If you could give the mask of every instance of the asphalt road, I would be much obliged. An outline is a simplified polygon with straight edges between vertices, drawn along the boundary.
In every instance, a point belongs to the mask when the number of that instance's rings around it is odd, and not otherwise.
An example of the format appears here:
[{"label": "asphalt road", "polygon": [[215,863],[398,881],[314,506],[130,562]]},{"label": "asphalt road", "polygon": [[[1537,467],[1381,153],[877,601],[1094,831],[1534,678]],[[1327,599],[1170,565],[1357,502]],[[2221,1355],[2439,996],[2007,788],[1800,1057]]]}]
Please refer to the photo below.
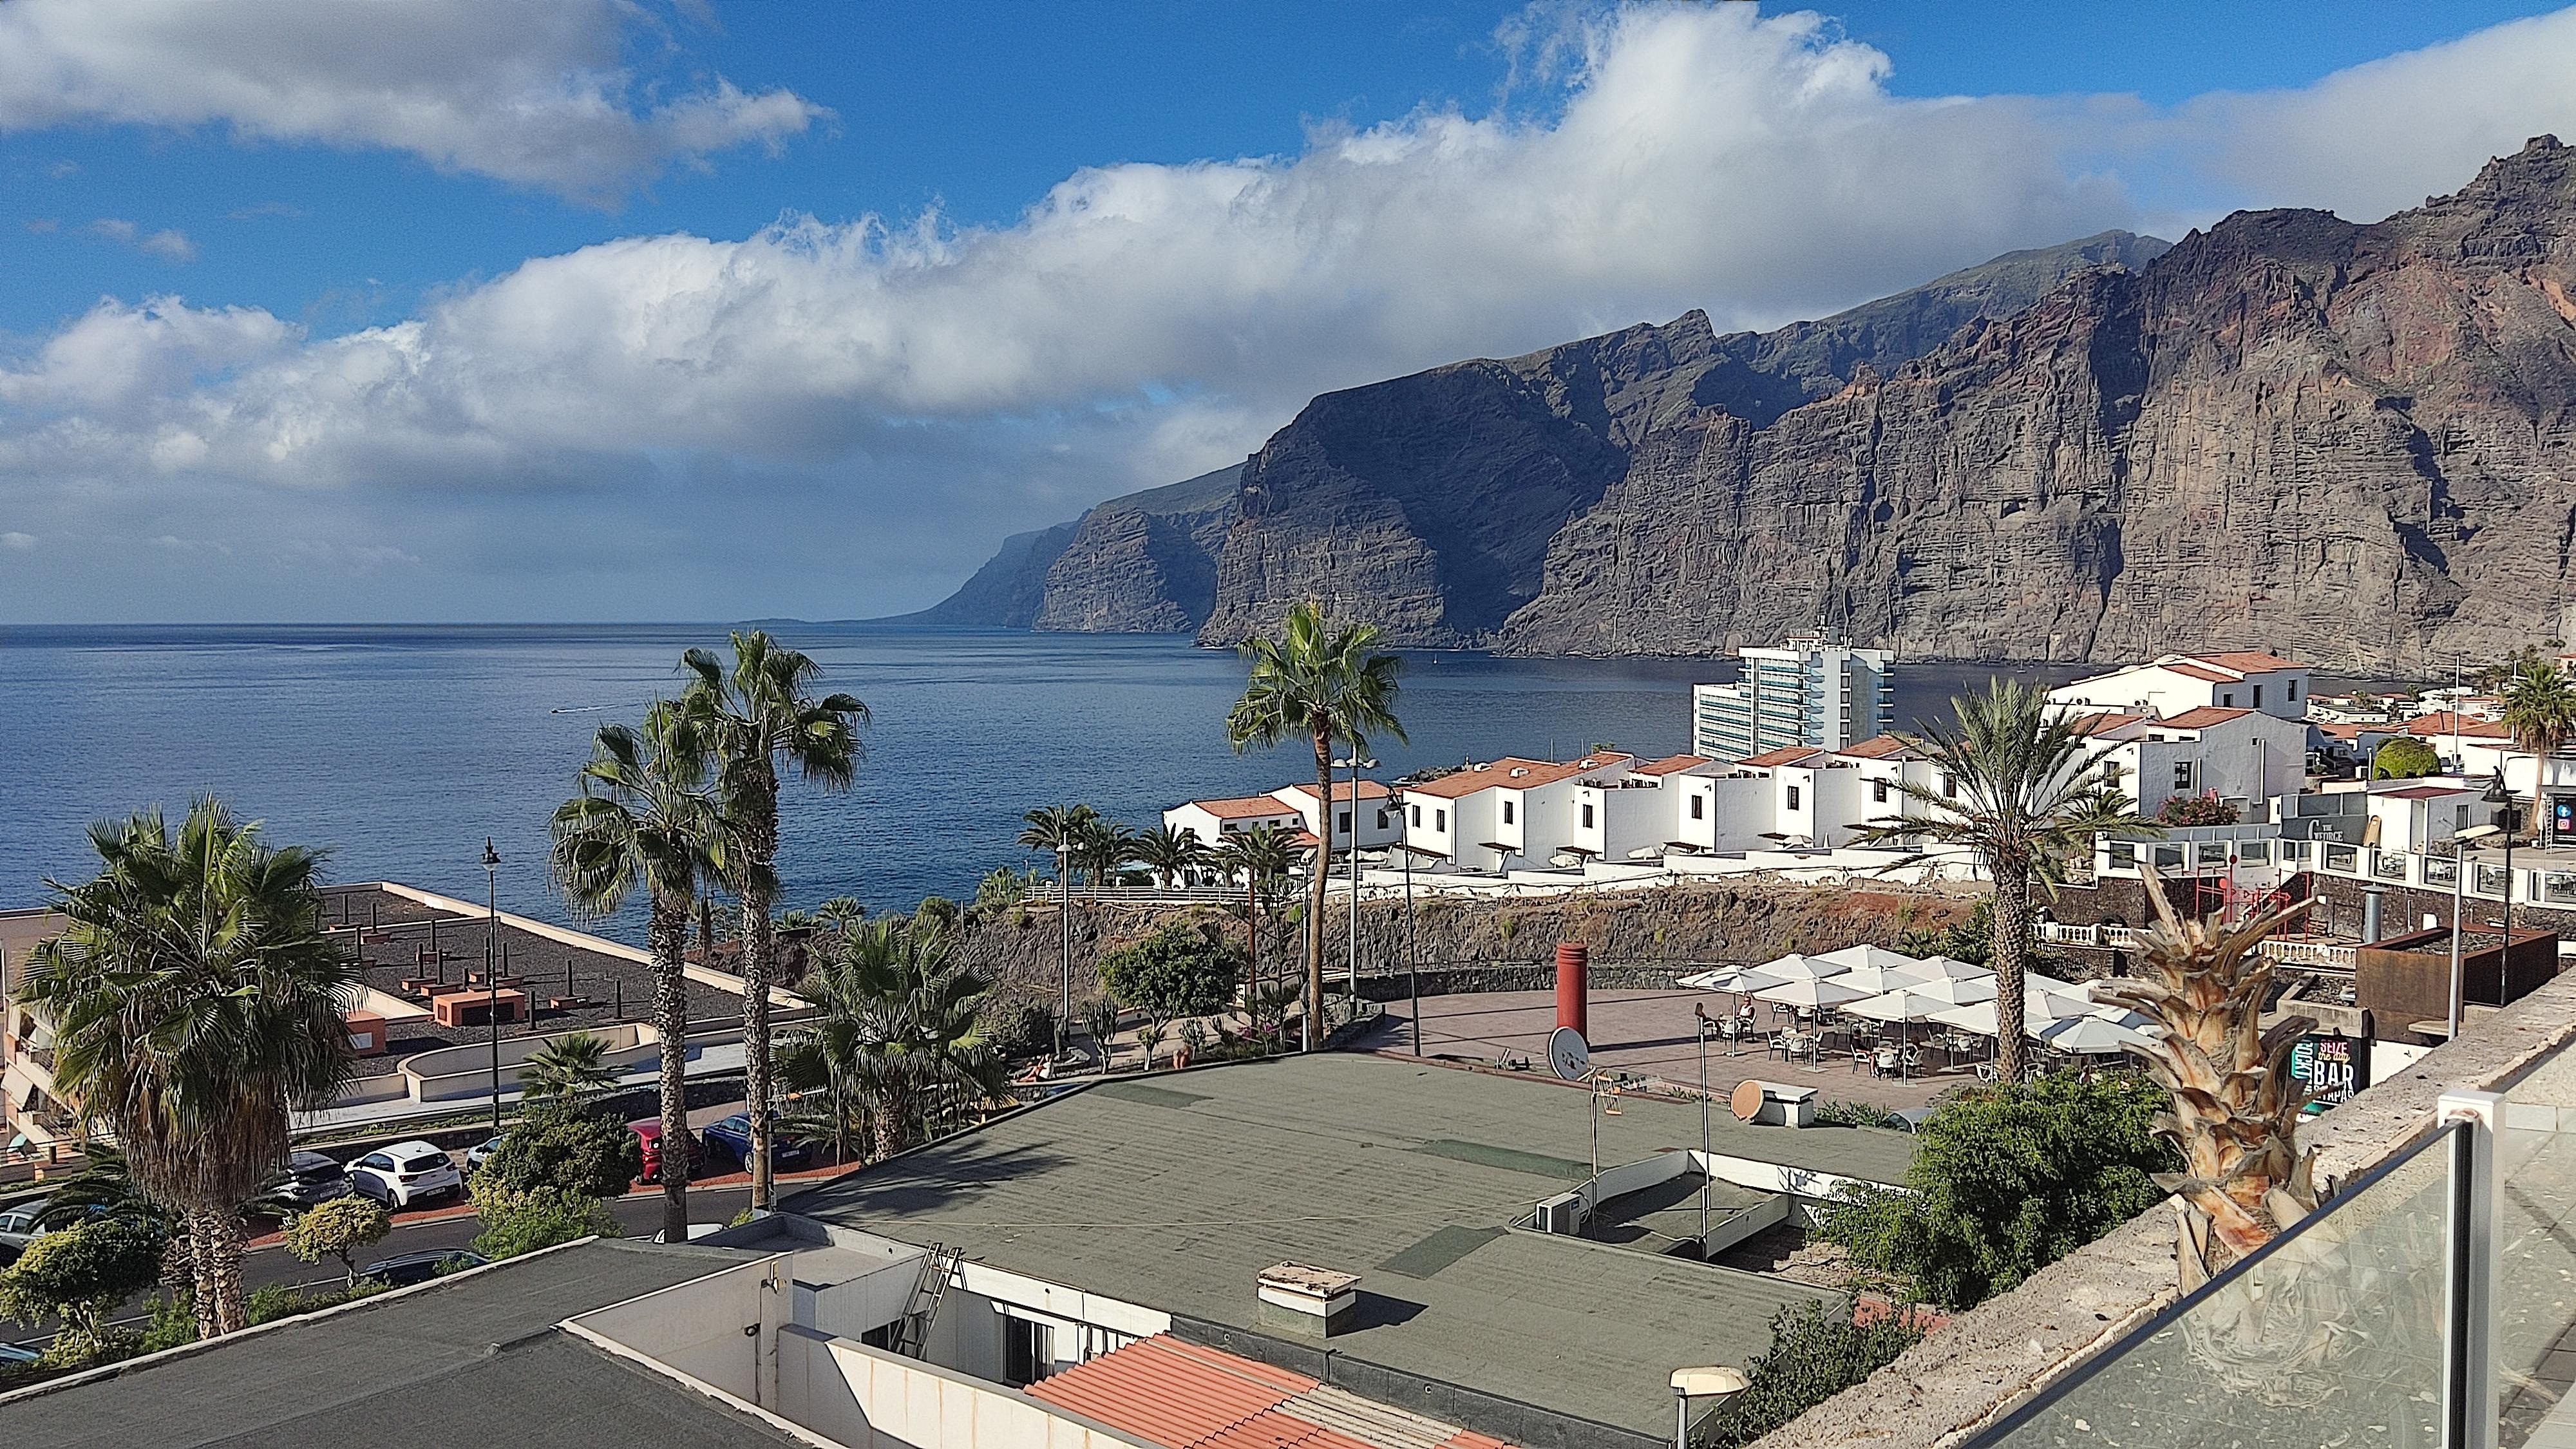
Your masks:
[{"label": "asphalt road", "polygon": [[[481,1228],[471,1212],[452,1216],[396,1223],[386,1238],[363,1254],[360,1265],[410,1252],[469,1247]],[[272,1285],[337,1286],[343,1279],[335,1263],[307,1264],[274,1245],[251,1249],[244,1255],[244,1282],[249,1290]],[[749,1206],[748,1182],[690,1189],[690,1216],[695,1223],[724,1223]],[[629,1236],[649,1238],[661,1230],[662,1201],[659,1191],[627,1195],[609,1206]],[[0,1341],[40,1348],[51,1339],[54,1326],[49,1323],[26,1328],[0,1320]],[[130,1315],[121,1322],[142,1322],[142,1315]]]}]

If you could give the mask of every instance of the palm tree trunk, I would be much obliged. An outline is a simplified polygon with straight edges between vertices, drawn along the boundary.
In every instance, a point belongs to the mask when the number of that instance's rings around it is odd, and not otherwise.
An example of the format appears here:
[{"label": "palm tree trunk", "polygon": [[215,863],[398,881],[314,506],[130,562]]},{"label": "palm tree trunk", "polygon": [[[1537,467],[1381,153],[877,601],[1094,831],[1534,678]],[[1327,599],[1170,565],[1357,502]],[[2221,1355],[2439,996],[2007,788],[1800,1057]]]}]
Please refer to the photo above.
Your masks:
[{"label": "palm tree trunk", "polygon": [[742,966],[746,1076],[746,1106],[750,1128],[748,1149],[752,1208],[765,1211],[773,1205],[774,1192],[769,1113],[771,1098],[770,1008],[769,994],[773,945],[770,876],[778,843],[775,780],[764,796],[755,801],[744,826],[745,853],[751,866],[741,896],[743,915]]},{"label": "palm tree trunk", "polygon": [[1318,842],[1309,884],[1309,901],[1305,1050],[1318,1050],[1323,1044],[1322,992],[1325,931],[1324,915],[1330,870],[1332,821],[1331,797],[1331,730],[1320,726],[1313,732],[1319,807],[1317,821]]},{"label": "palm tree trunk", "polygon": [[191,1276],[192,1307],[199,1341],[215,1338],[221,1331],[217,1314],[218,1289],[207,1234],[199,1212],[193,1210],[182,1214],[181,1222],[187,1235],[187,1246]]},{"label": "palm tree trunk", "polygon": [[1251,1035],[1258,1038],[1261,1028],[1258,1002],[1260,921],[1257,874],[1247,866],[1246,872],[1247,886],[1248,958],[1244,1002],[1246,1015]]},{"label": "palm tree trunk", "polygon": [[2019,1082],[2027,1059],[2023,1028],[2031,883],[2028,869],[2018,863],[1998,863],[1996,868],[1992,954],[1997,986],[1997,1016],[1998,1068],[2001,1081]]},{"label": "palm tree trunk", "polygon": [[242,1247],[240,1222],[227,1211],[200,1208],[188,1214],[188,1228],[200,1254],[198,1275],[210,1304],[201,1304],[198,1310],[201,1338],[231,1333],[247,1326],[246,1300],[241,1266]]},{"label": "palm tree trunk", "polygon": [[662,1127],[659,1174],[663,1191],[664,1242],[686,1243],[689,1222],[687,1195],[690,1167],[686,1074],[688,1011],[683,964],[690,906],[686,899],[654,900],[648,924],[648,939],[655,966],[653,1023],[660,1040],[660,1112]]}]

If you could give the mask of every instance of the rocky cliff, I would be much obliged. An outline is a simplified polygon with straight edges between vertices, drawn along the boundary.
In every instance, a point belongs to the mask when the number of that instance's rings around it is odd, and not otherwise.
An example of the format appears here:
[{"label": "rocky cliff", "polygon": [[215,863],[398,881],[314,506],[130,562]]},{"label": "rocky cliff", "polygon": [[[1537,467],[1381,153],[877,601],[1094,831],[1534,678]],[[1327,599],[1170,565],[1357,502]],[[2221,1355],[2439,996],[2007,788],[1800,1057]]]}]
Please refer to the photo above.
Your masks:
[{"label": "rocky cliff", "polygon": [[[1230,643],[1308,594],[1368,612],[1400,641],[1539,654],[1704,653],[1822,623],[1917,656],[2107,661],[2190,647],[2269,647],[2331,669],[2408,674],[2568,632],[2576,492],[2576,152],[2542,137],[2451,195],[2365,226],[2307,210],[2239,213],[2173,247],[2118,234],[2008,258],[1841,316],[1765,334],[1715,335],[1700,313],[1506,360],[1466,362],[1316,399],[1241,467],[1198,637]],[[1105,526],[1100,566],[1053,559],[1043,593],[1070,601],[1064,617],[1189,618],[1185,569],[1157,562],[1152,530]],[[1123,614],[1092,597],[1132,588],[1148,605]]]}]

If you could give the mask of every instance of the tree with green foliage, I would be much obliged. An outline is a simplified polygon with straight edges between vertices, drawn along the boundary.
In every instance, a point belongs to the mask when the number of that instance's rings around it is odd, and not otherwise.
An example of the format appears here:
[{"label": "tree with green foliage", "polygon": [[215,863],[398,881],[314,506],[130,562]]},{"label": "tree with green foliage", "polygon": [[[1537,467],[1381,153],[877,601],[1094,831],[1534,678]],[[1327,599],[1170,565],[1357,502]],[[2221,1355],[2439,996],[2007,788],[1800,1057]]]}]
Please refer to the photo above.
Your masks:
[{"label": "tree with green foliage", "polygon": [[555,1188],[605,1200],[621,1196],[643,1171],[640,1139],[621,1122],[554,1104],[532,1111],[508,1132],[476,1176],[477,1184],[486,1180],[511,1193]]},{"label": "tree with green foliage", "polygon": [[1872,1185],[1846,1185],[1825,1206],[1817,1235],[1846,1249],[1856,1267],[1882,1277],[1898,1295],[1957,1309],[1972,1307],[2157,1204],[2166,1194],[2152,1179],[2182,1166],[2173,1146],[2153,1131],[2167,1097],[2153,1082],[2131,1072],[2084,1073],[2050,1073],[2034,1082],[1969,1088],[1943,1103],[1918,1130],[1919,1143],[1901,1191]]},{"label": "tree with green foliage", "polygon": [[955,957],[955,933],[918,919],[868,922],[846,936],[839,955],[798,984],[797,993],[812,1009],[808,1020],[782,1044],[781,1073],[790,1086],[827,1093],[837,1119],[864,1118],[872,1130],[877,1156],[890,1155],[973,1107],[1007,1090],[1006,1068],[985,1043],[979,1013],[995,982]]},{"label": "tree with green foliage", "polygon": [[291,1255],[304,1262],[317,1265],[328,1257],[343,1264],[346,1284],[354,1287],[359,1280],[354,1258],[358,1251],[382,1240],[390,1231],[392,1219],[384,1207],[368,1197],[351,1195],[318,1203],[288,1222],[283,1233],[283,1244]]},{"label": "tree with green foliage", "polygon": [[622,1228],[597,1197],[568,1188],[545,1186],[517,1189],[502,1185],[487,1172],[476,1177],[473,1192],[475,1212],[485,1230],[474,1240],[473,1250],[496,1261],[591,1236],[621,1237]]},{"label": "tree with green foliage", "polygon": [[1693,1449],[1737,1449],[1771,1432],[1891,1362],[1924,1337],[1924,1331],[1910,1313],[1879,1313],[1860,1323],[1851,1300],[1832,1305],[1782,1306],[1771,1319],[1772,1344],[1745,1367],[1746,1388],[1730,1397],[1696,1426],[1689,1439]]},{"label": "tree with green foliage", "polygon": [[1294,859],[1288,835],[1265,821],[1246,830],[1227,832],[1211,854],[1211,862],[1226,871],[1229,877],[1241,880],[1246,890],[1247,949],[1245,987],[1247,1006],[1260,994],[1260,945],[1264,930],[1264,914],[1279,881],[1285,877]]},{"label": "tree with green foliage", "polygon": [[1165,822],[1143,833],[1135,841],[1136,860],[1154,873],[1158,886],[1168,890],[1190,870],[1209,863],[1209,853],[1194,831],[1177,830]]},{"label": "tree with green foliage", "polygon": [[318,883],[323,857],[313,850],[267,845],[257,824],[238,822],[219,800],[198,799],[174,831],[157,810],[93,826],[89,838],[103,869],[78,887],[55,886],[67,927],[31,952],[16,995],[52,1022],[58,1090],[115,1138],[134,1186],[184,1224],[201,1336],[212,1337],[245,1326],[241,1209],[289,1158],[292,1113],[329,1106],[355,1070],[339,1009],[363,984],[354,953],[329,935]]},{"label": "tree with green foliage", "polygon": [[1203,1016],[1223,1009],[1247,971],[1248,954],[1211,924],[1180,923],[1162,928],[1139,942],[1109,951],[1100,958],[1098,970],[1103,987],[1118,1000],[1158,1020]]},{"label": "tree with green foliage", "polygon": [[0,1273],[0,1315],[31,1327],[51,1317],[62,1321],[63,1358],[54,1362],[91,1362],[116,1350],[107,1325],[116,1308],[158,1283],[169,1239],[154,1226],[130,1217],[98,1217],[36,1237],[8,1270]]},{"label": "tree with green foliage", "polygon": [[1307,923],[1306,1049],[1321,1049],[1325,900],[1332,854],[1334,799],[1331,764],[1338,741],[1356,756],[1367,751],[1369,738],[1386,734],[1403,743],[1408,739],[1395,711],[1402,660],[1378,649],[1384,633],[1373,623],[1329,623],[1320,602],[1309,599],[1290,605],[1278,635],[1258,634],[1241,641],[1239,651],[1249,667],[1246,688],[1230,710],[1226,724],[1229,741],[1238,753],[1255,746],[1272,748],[1293,739],[1310,743],[1315,763],[1319,838],[1309,869]]},{"label": "tree with green foliage", "polygon": [[2420,778],[2434,774],[2442,768],[2439,752],[2431,743],[2411,736],[2396,736],[2384,740],[2373,753],[2371,762],[2373,779]]},{"label": "tree with green foliage", "polygon": [[[2095,752],[2076,715],[2051,700],[2044,688],[1996,679],[1984,693],[1953,697],[1954,723],[1923,725],[1917,744],[1940,783],[1898,782],[1904,803],[1897,817],[1866,822],[1854,833],[1854,843],[1909,846],[1890,869],[1930,862],[1935,848],[1967,851],[1991,879],[1996,931],[1994,961],[1999,1019],[2015,1022],[2023,1018],[2034,886],[2054,891],[2073,859],[2089,859],[2097,833],[2116,830],[2158,833],[2116,786],[2111,765]],[[2006,1032],[1998,1042],[1998,1068],[2008,1081],[2022,1076],[2027,1048],[2019,1032]]]},{"label": "tree with green foliage", "polygon": [[[616,913],[640,887],[647,897],[646,938],[653,964],[652,1022],[660,1041],[659,1104],[665,1140],[678,1142],[690,1135],[685,1098],[688,1024],[685,950],[690,913],[704,905],[703,888],[724,871],[733,834],[707,790],[708,749],[693,715],[668,700],[647,707],[640,729],[612,723],[596,732],[591,760],[578,773],[579,793],[559,807],[552,818],[551,874],[578,916],[596,920]],[[675,1151],[660,1158],[665,1232],[686,1234],[689,1153]],[[711,934],[711,917],[701,913],[701,932]]]},{"label": "tree with green foliage", "polygon": [[725,877],[741,903],[741,976],[744,1006],[745,1096],[750,1123],[751,1205],[764,1211],[773,1205],[771,993],[776,960],[771,909],[777,885],[781,772],[831,792],[848,791],[863,752],[856,731],[869,717],[868,707],[853,694],[811,692],[822,666],[755,629],[731,634],[731,663],[704,648],[687,650],[680,667],[691,676],[683,704],[710,748],[716,786],[733,841]]},{"label": "tree with green foliage", "polygon": [[[2576,682],[2551,659],[2535,658],[2523,662],[2503,687],[2501,721],[2519,748],[2545,761],[2556,754],[2576,732]],[[2527,824],[2537,840],[2544,827],[2548,809],[2544,787],[2549,770],[2535,768],[2533,798]]]},{"label": "tree with green foliage", "polygon": [[592,1093],[615,1084],[620,1074],[606,1062],[607,1040],[589,1031],[575,1031],[555,1038],[531,1054],[519,1073],[524,1094],[531,1102],[556,1101],[576,1102]]}]

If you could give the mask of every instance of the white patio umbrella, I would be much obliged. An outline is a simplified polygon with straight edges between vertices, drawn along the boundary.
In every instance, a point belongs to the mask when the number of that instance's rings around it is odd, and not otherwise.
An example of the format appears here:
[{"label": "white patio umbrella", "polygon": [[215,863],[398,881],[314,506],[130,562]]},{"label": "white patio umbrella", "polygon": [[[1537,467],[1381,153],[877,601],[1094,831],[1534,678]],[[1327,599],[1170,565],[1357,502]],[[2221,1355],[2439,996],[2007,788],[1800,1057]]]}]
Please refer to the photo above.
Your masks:
[{"label": "white patio umbrella", "polygon": [[[2024,1034],[2035,1035],[2068,1019],[2088,1016],[2088,1003],[2045,993],[2033,993],[2024,1002]],[[1999,1018],[1996,1002],[1989,1000],[1973,1004],[1947,1008],[1932,1015],[1932,1020],[1990,1037],[1997,1036]]]},{"label": "white patio umbrella", "polygon": [[1820,954],[1812,959],[1855,969],[1875,968],[1880,970],[1912,968],[1919,964],[1916,959],[1877,945],[1864,943]]},{"label": "white patio umbrella", "polygon": [[1941,954],[1936,954],[1914,963],[1910,969],[1922,979],[1951,978],[1970,978],[1992,975],[1988,969]]},{"label": "white patio umbrella", "polygon": [[2038,972],[2024,971],[2025,992],[2036,994],[2042,992],[2072,997],[2089,1001],[2089,986],[2065,981]]},{"label": "white patio umbrella", "polygon": [[1757,966],[1754,970],[1781,980],[1814,980],[1840,975],[1849,969],[1844,963],[1792,953]]},{"label": "white patio umbrella", "polygon": [[1783,983],[1786,978],[1770,974],[1757,967],[1722,967],[1677,978],[1677,985],[1698,990],[1746,994]]},{"label": "white patio umbrella", "polygon": [[1957,1004],[1910,989],[1901,988],[1849,1004],[1843,1009],[1849,1014],[1892,1023],[1930,1020],[1936,1013],[1954,1008]]},{"label": "white patio umbrella", "polygon": [[1969,1005],[1994,999],[1999,989],[1991,974],[1969,977],[1939,977],[1908,984],[1904,989],[1910,992],[1939,999],[1946,1005]]},{"label": "white patio umbrella", "polygon": [[1831,978],[1836,983],[1874,993],[1884,993],[1919,983],[1925,979],[1912,973],[1909,968],[1872,966],[1858,966]]},{"label": "white patio umbrella", "polygon": [[2150,1038],[2136,1027],[2088,1013],[2061,1021],[2035,1034],[2042,1043],[2059,1051],[2079,1055],[2101,1055],[2119,1052],[2129,1045],[2144,1045]]},{"label": "white patio umbrella", "polygon": [[1755,998],[1772,1004],[1812,1010],[1865,999],[1870,993],[1841,985],[1838,981],[1810,979],[1790,981],[1754,992]]}]

